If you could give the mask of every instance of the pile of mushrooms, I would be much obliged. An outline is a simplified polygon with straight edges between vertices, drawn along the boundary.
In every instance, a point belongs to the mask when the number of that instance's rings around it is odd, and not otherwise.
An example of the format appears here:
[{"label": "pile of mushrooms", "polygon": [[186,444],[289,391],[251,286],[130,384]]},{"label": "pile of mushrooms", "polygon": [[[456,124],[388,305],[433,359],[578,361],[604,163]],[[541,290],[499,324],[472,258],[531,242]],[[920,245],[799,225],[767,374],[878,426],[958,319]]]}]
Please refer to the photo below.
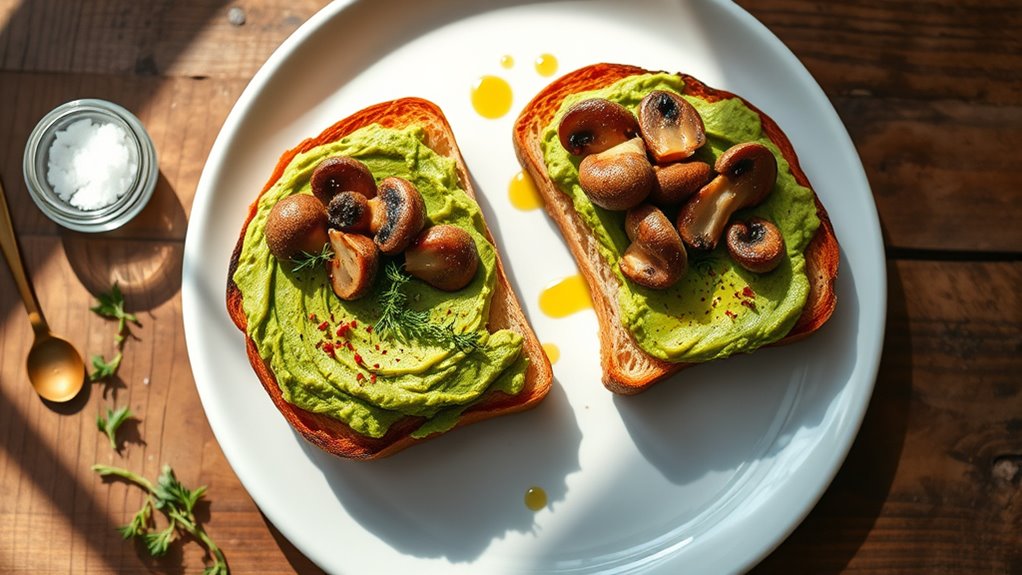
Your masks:
[{"label": "pile of mushrooms", "polygon": [[265,236],[269,250],[277,259],[290,260],[306,254],[323,253],[328,242],[333,255],[327,263],[332,289],[342,300],[355,300],[367,294],[372,286],[383,256],[405,255],[405,271],[436,288],[447,291],[459,291],[472,281],[480,263],[474,240],[468,232],[456,225],[443,224],[426,227],[426,208],[421,194],[411,182],[399,177],[386,177],[377,184],[367,165],[351,157],[335,156],[321,161],[311,175],[312,194],[296,194],[283,198],[271,210],[266,221]]},{"label": "pile of mushrooms", "polygon": [[[558,139],[570,154],[582,157],[579,166],[579,184],[592,203],[607,210],[626,211],[625,230],[630,242],[618,265],[628,280],[651,289],[667,289],[683,277],[687,269],[687,247],[700,250],[713,250],[724,236],[729,254],[739,265],[758,274],[775,270],[784,255],[783,237],[775,224],[759,217],[745,221],[731,221],[734,212],[763,203],[776,183],[777,167],[775,156],[764,145],[754,142],[736,144],[718,157],[713,166],[692,157],[706,141],[704,122],[694,107],[682,97],[666,91],[654,91],[645,96],[638,106],[637,116],[621,105],[600,97],[584,100],[567,109],[558,126]],[[678,213],[673,226],[666,213]]]}]

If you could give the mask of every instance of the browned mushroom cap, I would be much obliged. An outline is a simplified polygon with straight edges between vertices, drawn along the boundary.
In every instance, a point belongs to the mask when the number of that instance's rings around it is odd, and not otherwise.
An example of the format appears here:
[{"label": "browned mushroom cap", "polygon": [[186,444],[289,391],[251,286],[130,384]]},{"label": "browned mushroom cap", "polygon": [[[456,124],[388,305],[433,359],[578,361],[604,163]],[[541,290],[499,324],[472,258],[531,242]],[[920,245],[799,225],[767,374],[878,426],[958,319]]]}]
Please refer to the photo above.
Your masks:
[{"label": "browned mushroom cap", "polygon": [[468,285],[475,276],[479,263],[479,258],[475,242],[468,232],[458,226],[442,224],[430,227],[422,231],[405,251],[405,270],[410,274],[441,290],[450,291],[457,291]]},{"label": "browned mushroom cap", "polygon": [[335,194],[344,191],[353,191],[362,195],[368,199],[376,195],[376,183],[368,167],[362,162],[348,156],[333,156],[325,159],[319,163],[313,172],[310,181],[313,193],[324,205],[328,205]]},{"label": "browned mushroom cap", "polygon": [[579,167],[579,183],[586,195],[594,204],[609,210],[626,210],[644,201],[656,184],[656,177],[652,166],[647,159],[641,138],[636,137],[602,152],[584,157]]},{"label": "browned mushroom cap", "polygon": [[636,136],[640,130],[635,116],[621,105],[602,98],[592,98],[576,103],[563,116],[558,126],[558,134],[561,144],[571,155],[585,155],[601,152]]},{"label": "browned mushroom cap", "polygon": [[400,177],[387,177],[379,183],[377,198],[370,199],[368,203],[371,213],[370,232],[375,234],[373,238],[382,253],[389,255],[394,255],[406,249],[425,224],[426,209],[422,196],[412,183]]},{"label": "browned mushroom cap", "polygon": [[766,273],[771,271],[779,265],[785,253],[785,245],[783,236],[778,228],[773,222],[757,217],[750,217],[747,222],[737,221],[730,224],[726,231],[726,244],[729,254],[739,265],[748,270],[757,273]]},{"label": "browned mushroom cap", "polygon": [[337,194],[331,199],[327,209],[328,219],[330,226],[345,232],[353,232],[366,234],[370,233],[370,226],[372,219],[372,212],[367,198],[361,194],[353,191],[344,191]]},{"label": "browned mushroom cap", "polygon": [[659,209],[649,204],[643,204],[630,210],[626,216],[625,230],[632,243],[625,251],[619,263],[619,268],[626,277],[637,284],[653,289],[665,289],[670,287],[683,277],[687,269],[687,254],[681,239],[669,220]]},{"label": "browned mushroom cap", "polygon": [[677,223],[682,239],[688,244],[699,249],[712,249],[717,245],[727,221],[735,211],[761,203],[775,186],[777,172],[776,159],[769,149],[758,143],[750,142],[732,146],[717,159],[715,166],[718,175],[691,198],[682,208],[678,216]]},{"label": "browned mushroom cap", "polygon": [[699,190],[713,178],[713,169],[708,163],[696,161],[673,163],[663,166],[654,166],[657,183],[650,192],[649,200],[659,206],[671,206],[680,204]]},{"label": "browned mushroom cap", "polygon": [[344,300],[355,300],[367,294],[372,285],[378,269],[379,259],[377,248],[373,241],[366,236],[330,229],[329,240],[335,256],[327,264],[332,289],[337,296]]},{"label": "browned mushroom cap", "polygon": [[641,133],[651,154],[657,163],[664,163],[682,160],[689,157],[705,143],[705,131],[702,119],[693,106],[680,96],[666,91],[653,91],[645,96],[641,102],[638,111],[638,117]]},{"label": "browned mushroom cap", "polygon": [[268,215],[264,232],[268,248],[273,255],[281,259],[291,259],[303,253],[318,254],[327,242],[327,217],[323,204],[313,196],[306,194],[295,194],[279,200],[271,209]]}]

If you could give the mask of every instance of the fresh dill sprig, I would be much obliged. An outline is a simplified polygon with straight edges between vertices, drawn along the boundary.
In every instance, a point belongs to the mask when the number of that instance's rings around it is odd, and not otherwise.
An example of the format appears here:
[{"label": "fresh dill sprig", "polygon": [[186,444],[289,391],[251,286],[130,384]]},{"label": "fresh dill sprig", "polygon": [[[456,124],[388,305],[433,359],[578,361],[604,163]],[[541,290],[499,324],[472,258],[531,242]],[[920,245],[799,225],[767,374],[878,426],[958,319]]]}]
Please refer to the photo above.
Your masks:
[{"label": "fresh dill sprig", "polygon": [[454,322],[439,323],[432,319],[428,311],[413,310],[408,307],[408,298],[403,289],[411,277],[402,271],[397,262],[391,261],[386,265],[384,272],[389,284],[379,297],[380,317],[374,327],[375,331],[383,337],[391,335],[452,346],[465,353],[471,353],[479,348],[479,333],[458,333],[454,328]]},{"label": "fresh dill sprig", "polygon": [[[207,490],[204,485],[190,491],[177,480],[171,467],[165,464],[155,484],[146,478],[126,469],[98,464],[91,468],[101,476],[116,476],[132,482],[144,489],[148,493],[142,507],[133,517],[132,522],[117,529],[125,539],[138,537],[142,539],[150,555],[156,558],[165,554],[178,531],[188,533],[206,547],[213,561],[202,573],[206,575],[228,575],[229,568],[224,554],[206,532],[194,515],[194,507]],[[150,520],[153,509],[158,509],[166,515],[169,525],[157,533],[150,530]]]},{"label": "fresh dill sprig", "polygon": [[334,254],[329,243],[326,243],[318,254],[312,254],[303,250],[300,255],[295,256],[291,260],[294,265],[291,272],[296,273],[306,269],[310,269],[327,262],[333,258]]}]

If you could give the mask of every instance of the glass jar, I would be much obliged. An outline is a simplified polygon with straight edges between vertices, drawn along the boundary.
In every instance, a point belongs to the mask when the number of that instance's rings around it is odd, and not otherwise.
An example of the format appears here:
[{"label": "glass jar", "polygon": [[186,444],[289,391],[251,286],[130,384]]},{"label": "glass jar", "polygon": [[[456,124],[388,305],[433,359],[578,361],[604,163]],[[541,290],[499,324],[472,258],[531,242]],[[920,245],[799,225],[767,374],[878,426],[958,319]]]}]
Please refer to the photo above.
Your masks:
[{"label": "glass jar", "polygon": [[[119,105],[100,99],[79,99],[58,106],[41,119],[29,136],[25,151],[23,167],[26,184],[31,197],[42,212],[59,225],[79,232],[102,232],[115,229],[129,221],[146,206],[155,188],[159,171],[156,152],[152,140],[137,117]],[[96,209],[81,209],[71,204],[56,192],[47,177],[50,151],[58,132],[65,130],[74,122],[88,118],[94,124],[112,124],[121,128],[127,136],[128,157],[138,164],[133,180],[124,193],[111,203]]]}]

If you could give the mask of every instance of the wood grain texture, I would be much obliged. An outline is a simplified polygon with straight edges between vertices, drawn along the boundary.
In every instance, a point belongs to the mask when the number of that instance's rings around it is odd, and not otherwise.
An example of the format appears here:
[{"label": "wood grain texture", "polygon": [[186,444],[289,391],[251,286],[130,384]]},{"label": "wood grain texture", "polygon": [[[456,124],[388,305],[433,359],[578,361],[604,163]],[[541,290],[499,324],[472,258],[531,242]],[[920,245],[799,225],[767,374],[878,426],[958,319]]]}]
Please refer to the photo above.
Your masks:
[{"label": "wood grain texture", "polygon": [[[23,366],[32,335],[9,274],[0,271],[0,573],[196,573],[204,563],[200,547],[190,540],[173,544],[169,556],[156,562],[115,531],[141,503],[141,492],[131,485],[103,481],[88,469],[95,462],[117,464],[155,477],[163,463],[171,464],[184,484],[210,487],[200,516],[237,573],[320,573],[262,517],[222,455],[203,414],[185,352],[180,305],[180,276],[183,240],[199,175],[213,140],[237,96],[274,48],[327,0],[253,0],[244,4],[213,0],[89,0],[0,0],[0,166],[22,247],[49,322],[86,354],[112,354],[114,324],[88,311],[96,295],[118,280],[139,320],[114,386],[95,385],[71,407],[43,405],[28,388]],[[839,3],[784,0],[738,0],[786,43],[820,83],[852,135],[874,190],[889,254],[890,297],[887,332],[876,390],[857,441],[834,482],[804,523],[754,573],[1022,573],[1022,302],[1017,287],[1022,280],[1018,152],[1022,144],[1022,13],[1016,2],[869,0]],[[24,142],[38,118],[55,105],[79,97],[105,97],[126,106],[141,118],[157,143],[161,176],[152,204],[135,222],[115,233],[93,236],[63,232],[43,217],[27,197],[20,169]],[[114,405],[129,405],[138,418],[125,426],[125,443],[116,454],[95,427],[95,415]],[[244,9],[245,25],[230,24],[229,9]]]}]

